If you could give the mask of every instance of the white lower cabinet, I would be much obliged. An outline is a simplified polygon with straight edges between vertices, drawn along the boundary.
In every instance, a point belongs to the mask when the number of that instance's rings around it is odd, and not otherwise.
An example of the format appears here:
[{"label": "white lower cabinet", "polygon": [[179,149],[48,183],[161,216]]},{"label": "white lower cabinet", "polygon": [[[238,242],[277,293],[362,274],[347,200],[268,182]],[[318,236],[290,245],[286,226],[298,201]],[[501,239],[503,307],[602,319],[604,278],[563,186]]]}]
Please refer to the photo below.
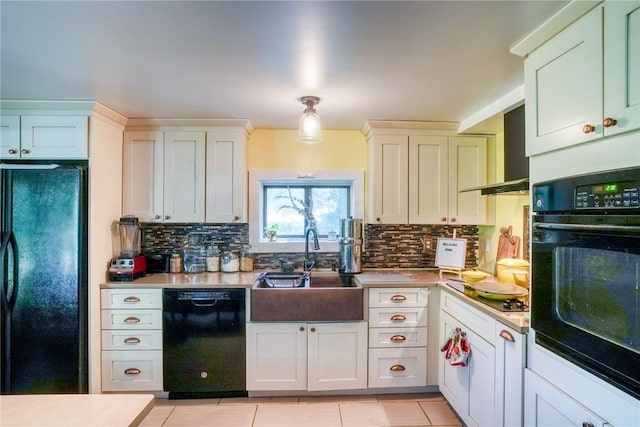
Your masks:
[{"label": "white lower cabinet", "polygon": [[559,426],[594,427],[611,425],[604,420],[531,370],[525,369],[525,387],[525,409],[524,426]]},{"label": "white lower cabinet", "polygon": [[162,289],[143,289],[130,288],[126,289],[101,289],[102,387],[102,391],[162,391],[163,360],[162,349]]},{"label": "white lower cabinet", "polygon": [[506,326],[462,300],[446,292],[442,292],[439,326],[439,340],[443,345],[457,326],[464,332],[471,349],[471,355],[466,366],[453,366],[444,357],[444,353],[440,352],[438,364],[438,384],[442,393],[467,426],[522,426],[523,412],[522,396],[523,392],[523,372],[525,364],[526,340],[524,335]]},{"label": "white lower cabinet", "polygon": [[367,388],[366,377],[367,322],[321,323],[257,322],[247,324],[247,391],[303,390],[313,391],[332,390],[363,389]]},{"label": "white lower cabinet", "polygon": [[370,288],[369,293],[369,350],[368,383],[370,388],[427,386],[427,308],[428,292],[426,288]]}]

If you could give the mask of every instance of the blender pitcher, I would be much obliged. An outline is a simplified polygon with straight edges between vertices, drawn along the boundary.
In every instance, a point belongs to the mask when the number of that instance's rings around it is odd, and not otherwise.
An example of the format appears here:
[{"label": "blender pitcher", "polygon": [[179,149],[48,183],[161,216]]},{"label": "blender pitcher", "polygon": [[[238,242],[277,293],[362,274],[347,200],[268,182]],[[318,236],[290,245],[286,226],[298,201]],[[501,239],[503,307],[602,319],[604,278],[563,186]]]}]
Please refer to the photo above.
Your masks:
[{"label": "blender pitcher", "polygon": [[118,223],[120,238],[120,257],[127,259],[133,258],[140,254],[141,250],[141,235],[139,222],[137,217],[131,216],[125,216],[120,218]]}]

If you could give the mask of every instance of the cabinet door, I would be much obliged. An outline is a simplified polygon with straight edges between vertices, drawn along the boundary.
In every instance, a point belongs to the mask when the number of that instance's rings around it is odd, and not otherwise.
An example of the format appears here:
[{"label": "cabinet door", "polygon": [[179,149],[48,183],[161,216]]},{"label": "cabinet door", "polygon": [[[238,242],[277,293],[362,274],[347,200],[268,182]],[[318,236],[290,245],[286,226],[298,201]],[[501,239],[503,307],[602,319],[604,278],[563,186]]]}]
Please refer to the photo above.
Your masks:
[{"label": "cabinet door", "polygon": [[[526,134],[526,155],[531,156],[603,137],[602,116],[603,107],[602,90],[603,85],[602,40],[602,8],[596,8],[570,26],[543,46],[531,53],[525,62]],[[583,133],[584,125],[592,125],[596,129],[592,132]]]},{"label": "cabinet door", "polygon": [[523,425],[523,409],[524,369],[526,362],[526,336],[496,321],[496,363],[496,384],[504,384],[504,387],[497,387],[496,391],[497,409],[496,425],[512,426]]},{"label": "cabinet door", "polygon": [[623,2],[612,1],[604,3],[604,59],[605,63],[604,80],[604,117],[615,119],[617,124],[604,128],[604,135],[607,136],[639,129],[640,125],[640,2],[635,1]]},{"label": "cabinet door", "polygon": [[32,159],[56,158],[65,159],[88,159],[88,116],[21,116],[21,157]]},{"label": "cabinet door", "polygon": [[244,136],[239,132],[207,132],[206,153],[206,222],[247,222],[247,173]]},{"label": "cabinet door", "polygon": [[123,215],[135,215],[143,222],[161,222],[163,218],[163,205],[164,145],[162,132],[129,131],[124,133],[123,162]]},{"label": "cabinet door", "polygon": [[20,158],[20,116],[0,115],[0,158]]},{"label": "cabinet door", "polygon": [[525,402],[524,425],[533,427],[542,426],[574,426],[578,427],[587,426],[605,426],[610,425],[604,420],[548,382],[527,368],[525,374]]},{"label": "cabinet door", "polygon": [[477,191],[459,193],[463,189],[485,185],[487,173],[486,139],[482,137],[450,137],[449,141],[448,168],[448,223],[453,224],[487,224],[487,197],[483,196]]},{"label": "cabinet door", "polygon": [[409,192],[409,224],[434,224],[447,223],[448,217],[448,138],[444,136],[409,136],[409,178],[408,182]]},{"label": "cabinet door", "polygon": [[307,390],[307,324],[287,323],[248,323],[246,331],[247,335],[247,351],[246,355],[247,373],[247,390]]},{"label": "cabinet door", "polygon": [[[468,414],[468,402],[470,369],[467,367],[454,367],[450,365],[448,360],[445,359],[444,353],[440,351],[438,357],[438,371],[439,369],[438,381],[439,389],[456,412],[461,416]],[[462,325],[455,319],[446,313],[441,311],[440,313],[439,330],[440,343],[444,344],[455,328]]]},{"label": "cabinet door", "polygon": [[381,135],[373,138],[369,143],[369,171],[370,175],[369,188],[370,201],[369,222],[383,224],[407,224],[408,217],[408,137],[401,135]]},{"label": "cabinet door", "polygon": [[495,426],[497,421],[496,370],[496,349],[468,326],[444,312],[441,312],[440,327],[441,342],[445,342],[450,335],[452,330],[459,326],[465,333],[471,349],[471,355],[468,360],[467,366],[451,366],[448,360],[444,359],[444,353],[440,353],[439,365],[440,369],[439,381],[440,389],[454,409],[462,418],[466,425],[487,426]]},{"label": "cabinet door", "polygon": [[205,222],[205,134],[201,132],[166,132],[164,136],[164,200],[163,207],[165,222]]},{"label": "cabinet door", "polygon": [[367,322],[350,322],[348,323],[321,323],[308,325],[308,391],[359,389],[365,389],[367,385]]}]

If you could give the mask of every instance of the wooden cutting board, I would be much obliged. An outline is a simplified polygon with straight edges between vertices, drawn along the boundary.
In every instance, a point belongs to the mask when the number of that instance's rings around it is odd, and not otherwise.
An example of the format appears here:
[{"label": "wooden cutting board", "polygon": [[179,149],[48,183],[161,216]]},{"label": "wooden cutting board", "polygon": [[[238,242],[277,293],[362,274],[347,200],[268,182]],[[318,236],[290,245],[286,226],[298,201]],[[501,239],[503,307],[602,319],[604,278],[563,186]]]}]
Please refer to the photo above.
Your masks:
[{"label": "wooden cutting board", "polygon": [[[497,254],[496,261],[498,261],[504,258],[514,258],[518,257],[519,253],[519,249],[520,237],[512,235],[512,228],[510,225],[505,231],[500,233],[498,244],[498,250]],[[498,276],[497,275],[497,264],[494,270],[494,275]]]}]

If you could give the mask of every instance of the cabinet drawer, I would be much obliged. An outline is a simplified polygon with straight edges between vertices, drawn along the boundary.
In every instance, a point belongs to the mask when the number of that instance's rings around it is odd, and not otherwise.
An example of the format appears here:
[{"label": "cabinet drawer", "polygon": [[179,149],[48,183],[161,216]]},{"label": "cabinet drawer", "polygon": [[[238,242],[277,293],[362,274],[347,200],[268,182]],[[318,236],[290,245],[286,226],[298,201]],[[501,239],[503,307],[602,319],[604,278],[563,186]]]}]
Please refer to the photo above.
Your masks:
[{"label": "cabinet drawer", "polygon": [[369,307],[426,307],[428,291],[426,288],[371,288],[369,291]]},{"label": "cabinet drawer", "polygon": [[101,308],[130,308],[132,307],[148,309],[162,309],[162,289],[145,289],[135,288],[133,289],[101,289]]},{"label": "cabinet drawer", "polygon": [[389,347],[393,348],[400,347],[422,347],[426,346],[427,336],[427,327],[418,327],[414,328],[369,328],[369,348],[380,348]]},{"label": "cabinet drawer", "polygon": [[119,330],[102,330],[102,350],[162,350],[162,330],[153,330],[139,330],[135,331]]},{"label": "cabinet drawer", "polygon": [[101,310],[102,329],[162,329],[162,310],[137,310],[116,309],[112,310]]},{"label": "cabinet drawer", "polygon": [[148,351],[102,351],[102,391],[161,391],[163,388],[162,375],[163,377],[162,350],[152,350]]},{"label": "cabinet drawer", "polygon": [[401,327],[422,327],[427,326],[427,311],[425,307],[397,307],[399,308],[390,307],[388,308],[369,308],[369,326],[373,328],[378,327],[394,328]]},{"label": "cabinet drawer", "polygon": [[426,386],[426,347],[419,348],[387,349],[369,349],[369,388],[382,387]]},{"label": "cabinet drawer", "polygon": [[446,292],[442,292],[441,309],[449,314],[475,332],[491,344],[495,346],[495,326],[496,320],[486,314]]}]

